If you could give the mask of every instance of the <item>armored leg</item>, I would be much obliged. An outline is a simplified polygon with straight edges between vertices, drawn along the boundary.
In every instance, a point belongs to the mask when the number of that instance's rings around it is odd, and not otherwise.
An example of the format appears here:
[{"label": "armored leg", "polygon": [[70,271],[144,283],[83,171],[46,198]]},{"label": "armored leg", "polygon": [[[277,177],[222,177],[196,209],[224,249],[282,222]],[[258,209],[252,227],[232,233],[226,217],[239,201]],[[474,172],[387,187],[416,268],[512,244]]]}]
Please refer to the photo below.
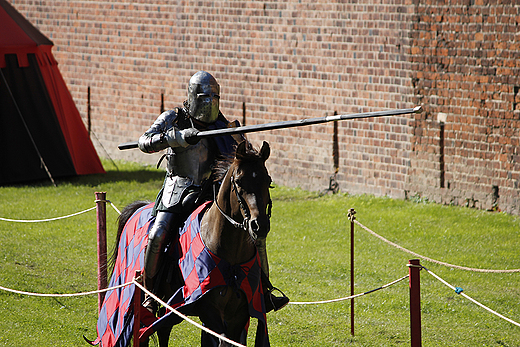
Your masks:
[{"label": "armored leg", "polygon": [[[158,211],[154,225],[149,233],[148,240],[148,244],[145,252],[144,263],[144,285],[148,291],[154,292],[155,280],[157,274],[159,270],[161,258],[169,238],[169,233],[174,217],[174,213],[161,211]],[[156,305],[154,301],[147,298],[145,301],[144,306],[154,313]]]},{"label": "armored leg", "polygon": [[[260,258],[261,266],[262,271],[261,278],[264,293],[264,299],[266,307],[266,313],[274,309],[276,311],[286,306],[289,302],[289,298],[278,289],[274,287],[271,283],[269,279],[269,269],[266,246],[266,238],[258,238],[256,241],[257,250]],[[273,294],[273,290],[279,291],[282,295],[282,297],[278,297]]]}]

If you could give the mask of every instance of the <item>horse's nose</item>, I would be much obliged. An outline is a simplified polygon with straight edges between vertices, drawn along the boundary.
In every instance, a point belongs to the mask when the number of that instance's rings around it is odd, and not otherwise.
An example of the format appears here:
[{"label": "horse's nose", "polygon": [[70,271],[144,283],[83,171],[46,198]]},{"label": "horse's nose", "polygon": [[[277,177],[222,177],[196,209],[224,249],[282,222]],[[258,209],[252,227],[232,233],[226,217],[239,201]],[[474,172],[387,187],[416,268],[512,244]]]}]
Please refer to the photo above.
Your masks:
[{"label": "horse's nose", "polygon": [[259,231],[260,227],[258,222],[257,219],[254,219],[250,221],[250,225],[251,229],[254,233],[257,233]]},{"label": "horse's nose", "polygon": [[256,218],[250,220],[250,225],[251,231],[255,233],[258,237],[263,237],[267,236],[269,229],[268,223],[261,223],[263,222]]}]

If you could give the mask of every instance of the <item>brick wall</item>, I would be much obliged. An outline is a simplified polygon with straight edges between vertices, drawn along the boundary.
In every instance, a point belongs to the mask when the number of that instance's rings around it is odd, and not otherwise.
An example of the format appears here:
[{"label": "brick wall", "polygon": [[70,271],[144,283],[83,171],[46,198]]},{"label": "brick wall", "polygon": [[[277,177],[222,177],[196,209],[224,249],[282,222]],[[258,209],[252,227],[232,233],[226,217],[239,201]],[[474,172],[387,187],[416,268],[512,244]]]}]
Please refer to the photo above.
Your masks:
[{"label": "brick wall", "polygon": [[[55,43],[54,54],[80,112],[86,123],[89,86],[93,139],[101,156],[151,162],[158,158],[135,151],[117,151],[117,144],[137,139],[161,112],[161,95],[166,109],[180,105],[185,98],[187,81],[195,71],[204,70],[211,72],[221,84],[221,109],[229,118],[252,124],[357,112],[412,107],[420,103],[427,110],[422,115],[341,122],[335,129],[333,123],[248,135],[258,147],[264,139],[272,145],[272,155],[268,165],[276,183],[316,190],[327,189],[330,177],[338,166],[337,179],[343,192],[383,195],[401,198],[418,194],[444,203],[467,204],[490,209],[495,201],[500,208],[518,213],[518,138],[520,103],[518,72],[518,7],[499,0],[484,4],[478,1],[450,1],[450,7],[442,1],[368,0],[342,4],[329,1],[184,1],[180,2],[156,1],[151,4],[141,1],[54,1],[12,0],[13,5]],[[335,130],[338,140],[336,163],[333,158]],[[442,129],[437,119],[446,118]]]},{"label": "brick wall", "polygon": [[416,4],[411,36],[413,81],[416,102],[425,105],[426,112],[415,117],[413,142],[412,168],[409,178],[410,194],[421,193],[441,202],[472,206],[487,209],[498,208],[518,214],[520,205],[519,193],[520,165],[519,146],[520,130],[520,29],[520,6],[513,1],[458,0],[454,1],[421,1]]}]

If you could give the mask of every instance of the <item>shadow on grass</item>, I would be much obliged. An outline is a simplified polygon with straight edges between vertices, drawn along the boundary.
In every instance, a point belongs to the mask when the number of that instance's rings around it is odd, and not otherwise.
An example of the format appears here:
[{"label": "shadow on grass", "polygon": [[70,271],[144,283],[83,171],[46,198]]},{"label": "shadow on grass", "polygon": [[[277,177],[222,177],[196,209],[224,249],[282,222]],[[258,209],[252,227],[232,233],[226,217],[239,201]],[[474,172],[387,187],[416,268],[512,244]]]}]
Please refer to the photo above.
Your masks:
[{"label": "shadow on grass", "polygon": [[80,176],[72,177],[68,179],[61,180],[56,184],[67,183],[75,185],[90,185],[94,186],[106,183],[119,182],[123,181],[126,182],[134,182],[143,183],[153,181],[160,181],[164,180],[165,172],[157,170],[130,170],[112,171],[108,171],[104,174],[99,174]]},{"label": "shadow on grass", "polygon": [[[152,181],[158,181],[163,182],[166,171],[149,168],[136,169],[130,168],[131,169],[113,170],[107,170],[105,174],[97,174],[76,176],[53,178],[57,186],[68,184],[76,186],[97,186],[103,184],[117,182],[133,182],[144,183]],[[48,179],[41,179],[43,180],[23,182],[12,184],[2,186],[5,187],[13,187],[17,188],[30,187],[49,187],[53,186],[52,182]]]}]

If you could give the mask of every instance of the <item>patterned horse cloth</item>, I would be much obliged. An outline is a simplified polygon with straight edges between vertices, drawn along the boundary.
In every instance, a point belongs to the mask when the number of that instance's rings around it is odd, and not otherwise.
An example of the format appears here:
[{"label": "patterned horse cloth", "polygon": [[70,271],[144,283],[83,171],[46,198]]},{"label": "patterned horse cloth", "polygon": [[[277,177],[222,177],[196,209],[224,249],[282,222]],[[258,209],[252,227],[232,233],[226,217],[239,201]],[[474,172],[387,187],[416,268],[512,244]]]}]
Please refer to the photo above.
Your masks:
[{"label": "patterned horse cloth", "polygon": [[[194,303],[210,290],[222,286],[231,286],[236,292],[245,294],[249,304],[249,316],[258,319],[255,347],[270,347],[266,321],[265,306],[261,280],[261,268],[258,253],[249,261],[243,264],[232,265],[212,253],[204,244],[200,234],[200,224],[204,212],[210,203],[208,202],[195,210],[185,223],[179,232],[179,237],[173,245],[178,257],[178,261],[184,280],[184,285],[168,300],[168,304],[174,308],[182,308],[189,313],[190,304]],[[152,215],[153,203],[138,209],[127,223],[122,233],[114,270],[109,287],[121,285],[132,281],[137,270],[142,271],[144,266],[144,254],[149,232],[155,220]],[[98,338],[90,344],[100,344],[104,347],[122,347],[128,344],[133,332],[133,300],[135,284],[107,292],[99,316],[97,326]],[[140,339],[144,339],[163,326],[180,322],[173,313],[169,312],[158,319],[149,315],[147,309],[141,308],[141,320]],[[247,333],[248,324],[243,330]]]},{"label": "patterned horse cloth", "polygon": [[[144,267],[144,256],[145,250],[148,240],[148,233],[156,219],[152,215],[153,203],[152,203],[137,210],[127,222],[122,232],[119,243],[116,261],[111,279],[109,283],[109,287],[115,287],[132,281],[136,271],[142,271]],[[105,296],[99,315],[97,325],[98,338],[90,344],[95,345],[100,344],[104,347],[109,347],[114,346],[121,347],[127,345],[132,335],[133,321],[133,312],[131,312],[135,286],[134,284],[108,291]]]}]

